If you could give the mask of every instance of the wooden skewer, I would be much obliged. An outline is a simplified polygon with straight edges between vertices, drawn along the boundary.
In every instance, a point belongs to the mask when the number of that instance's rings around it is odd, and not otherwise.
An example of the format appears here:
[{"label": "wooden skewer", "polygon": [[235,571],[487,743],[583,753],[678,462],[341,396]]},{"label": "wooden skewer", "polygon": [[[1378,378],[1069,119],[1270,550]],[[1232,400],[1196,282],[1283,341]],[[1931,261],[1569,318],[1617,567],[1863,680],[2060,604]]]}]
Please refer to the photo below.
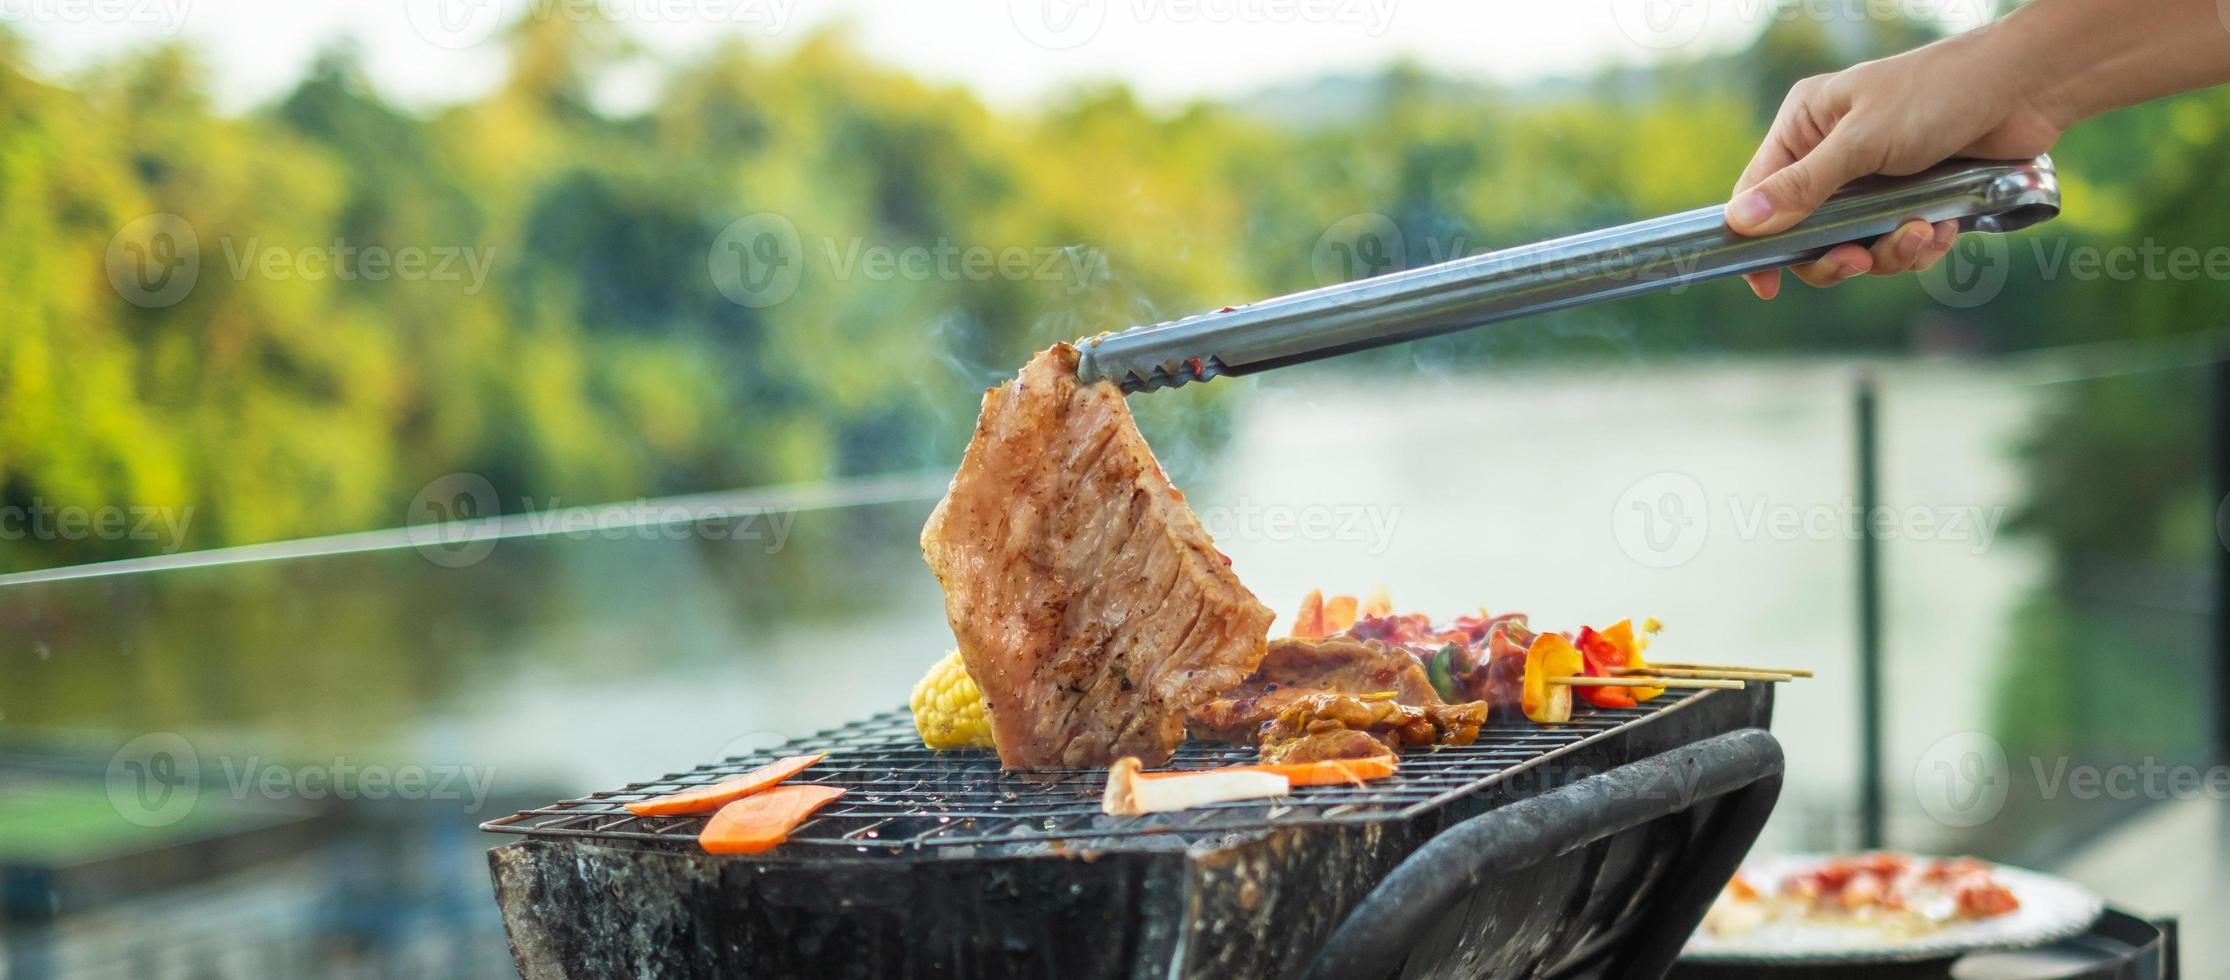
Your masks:
[{"label": "wooden skewer", "polygon": [[1741,689],[1746,685],[1741,680],[1622,676],[1615,677],[1570,676],[1549,679],[1548,684],[1578,687],[1619,687],[1642,688],[1649,687],[1715,689]]},{"label": "wooden skewer", "polygon": [[1793,677],[1806,678],[1814,678],[1814,672],[1808,669],[1769,667],[1757,667],[1734,665],[1719,665],[1670,662],[1666,663],[1652,663],[1651,669],[1665,668],[1687,670],[1740,671],[1786,674]]},{"label": "wooden skewer", "polygon": [[1653,665],[1646,669],[1622,668],[1614,669],[1613,673],[1622,676],[1659,676],[1671,678],[1702,678],[1783,682],[1793,680],[1795,675],[1783,672],[1733,669],[1676,668]]}]

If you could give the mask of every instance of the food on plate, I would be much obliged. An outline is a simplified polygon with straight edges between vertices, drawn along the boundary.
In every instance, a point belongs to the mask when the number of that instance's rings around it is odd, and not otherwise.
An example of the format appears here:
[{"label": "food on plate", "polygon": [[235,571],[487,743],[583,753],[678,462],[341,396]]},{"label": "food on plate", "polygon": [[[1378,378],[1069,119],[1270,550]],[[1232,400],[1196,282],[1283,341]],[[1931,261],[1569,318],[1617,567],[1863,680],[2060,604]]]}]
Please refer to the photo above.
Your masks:
[{"label": "food on plate", "polygon": [[666,816],[711,813],[734,801],[773,787],[821,760],[826,752],[784,758],[744,774],[712,784],[657,798],[626,804],[626,809],[639,816]]},{"label": "food on plate", "polygon": [[947,615],[969,675],[986,695],[993,741],[1005,768],[1015,769],[1103,765],[1133,754],[1158,766],[1183,739],[1187,712],[1238,685],[1263,658],[1272,613],[1245,588],[1152,456],[1116,385],[1078,382],[1076,349],[1061,343],[1036,356],[1014,380],[986,392],[976,430],[948,493],[935,509],[921,535],[925,558],[945,590]]},{"label": "food on plate", "polygon": [[1487,719],[1488,707],[1485,703],[1406,705],[1387,694],[1358,696],[1319,691],[1291,701],[1261,731],[1258,744],[1261,757],[1268,764],[1371,757],[1386,754],[1401,747],[1437,744],[1471,744]]},{"label": "food on plate", "polygon": [[706,852],[720,854],[755,854],[769,850],[787,840],[789,834],[819,809],[845,794],[842,788],[817,784],[783,784],[725,804],[709,821],[698,837],[700,845]]},{"label": "food on plate", "polygon": [[1258,767],[1242,767],[1145,775],[1141,759],[1126,755],[1110,767],[1102,808],[1109,815],[1134,815],[1182,810],[1214,803],[1281,796],[1288,794],[1291,784],[1287,776]]},{"label": "food on plate", "polygon": [[1918,936],[1954,924],[1995,918],[2018,911],[2021,902],[1987,862],[1969,857],[1934,859],[1887,853],[1869,853],[1825,859],[1762,887],[1740,872],[1728,884],[1704,921],[1705,929],[1718,936],[1739,936],[1777,925],[1840,925],[1878,929],[1896,936]]},{"label": "food on plate", "polygon": [[939,750],[994,748],[989,713],[981,689],[969,675],[958,651],[954,650],[934,664],[914,687],[909,702],[915,725],[926,747]]}]

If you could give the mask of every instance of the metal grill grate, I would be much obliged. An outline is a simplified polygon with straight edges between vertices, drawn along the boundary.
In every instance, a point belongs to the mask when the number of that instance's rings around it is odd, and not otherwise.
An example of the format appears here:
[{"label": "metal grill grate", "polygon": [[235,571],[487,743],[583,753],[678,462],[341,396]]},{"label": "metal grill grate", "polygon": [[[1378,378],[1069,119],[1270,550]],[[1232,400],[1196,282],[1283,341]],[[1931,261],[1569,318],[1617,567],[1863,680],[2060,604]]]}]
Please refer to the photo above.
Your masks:
[{"label": "metal grill grate", "polygon": [[[486,831],[536,836],[651,841],[693,845],[706,817],[636,817],[623,805],[710,784],[764,765],[778,756],[825,750],[829,756],[793,780],[841,786],[848,792],[794,831],[785,847],[844,848],[861,854],[900,853],[917,848],[1044,844],[1056,841],[1154,838],[1178,845],[1218,834],[1310,822],[1352,823],[1407,818],[1541,766],[1569,750],[1718,693],[1708,690],[1634,709],[1576,708],[1572,723],[1551,727],[1521,721],[1489,723],[1473,745],[1405,751],[1397,775],[1360,786],[1302,787],[1286,798],[1217,804],[1177,813],[1115,818],[1100,812],[1104,769],[1004,772],[990,752],[937,752],[922,747],[907,709],[894,710],[761,753],[518,813],[480,825]],[[1252,747],[1194,741],[1183,744],[1169,767],[1195,769],[1256,762]]]}]

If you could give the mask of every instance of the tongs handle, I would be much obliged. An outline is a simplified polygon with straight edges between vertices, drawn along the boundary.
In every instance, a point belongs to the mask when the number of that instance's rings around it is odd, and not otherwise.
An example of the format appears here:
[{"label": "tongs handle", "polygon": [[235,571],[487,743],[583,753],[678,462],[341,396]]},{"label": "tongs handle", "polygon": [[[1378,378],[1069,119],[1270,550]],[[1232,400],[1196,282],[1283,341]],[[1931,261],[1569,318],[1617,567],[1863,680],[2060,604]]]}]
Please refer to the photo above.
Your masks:
[{"label": "tongs handle", "polygon": [[1837,244],[1869,242],[1911,219],[1957,220],[1962,231],[2008,232],[2050,219],[2059,212],[2059,191],[2051,160],[2044,156],[2021,162],[1953,161],[1913,176],[1869,178],[1847,186],[1801,223],[1778,234],[1744,238],[1725,226],[1723,206],[1714,206],[1341,284],[1081,341],[1080,375],[1086,380],[1111,379],[1128,391],[1143,391],[1226,375],[1240,375],[1539,313],[1697,282],[1813,261]]}]

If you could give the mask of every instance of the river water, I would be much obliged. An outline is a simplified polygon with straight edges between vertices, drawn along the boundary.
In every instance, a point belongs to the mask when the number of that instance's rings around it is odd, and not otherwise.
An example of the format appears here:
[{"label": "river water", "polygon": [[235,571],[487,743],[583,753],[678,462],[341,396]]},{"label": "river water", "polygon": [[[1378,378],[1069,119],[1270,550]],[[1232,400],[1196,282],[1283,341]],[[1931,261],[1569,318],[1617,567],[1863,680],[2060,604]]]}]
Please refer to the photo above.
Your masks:
[{"label": "river water", "polygon": [[[782,542],[688,535],[596,535],[504,542],[483,560],[455,568],[410,550],[20,587],[0,596],[7,753],[78,754],[97,764],[134,736],[173,733],[195,748],[208,793],[258,794],[260,784],[215,775],[257,767],[464,769],[481,778],[428,803],[443,821],[466,828],[519,804],[617,786],[900,705],[918,674],[950,646],[938,593],[913,544],[937,488],[934,473],[912,500],[801,512]],[[1813,849],[1850,845],[1858,754],[1854,688],[1857,578],[1852,365],[1749,361],[1394,379],[1313,374],[1248,382],[1232,401],[1226,440],[1156,446],[1246,582],[1285,617],[1308,588],[1359,593],[1384,585],[1400,607],[1449,616],[1477,609],[1525,611],[1551,628],[1654,615],[1665,623],[1654,658],[1808,668],[1818,676],[1780,689],[1775,727],[1791,772],[1768,846]],[[2012,447],[2037,417],[2040,389],[2010,372],[1908,363],[1881,367],[1882,498],[1892,509],[1884,558],[1892,839],[1920,847],[1947,837],[1905,787],[1935,744],[1989,725],[1988,705],[2016,605],[2042,580],[2043,555],[1998,525],[2023,490]]]}]

